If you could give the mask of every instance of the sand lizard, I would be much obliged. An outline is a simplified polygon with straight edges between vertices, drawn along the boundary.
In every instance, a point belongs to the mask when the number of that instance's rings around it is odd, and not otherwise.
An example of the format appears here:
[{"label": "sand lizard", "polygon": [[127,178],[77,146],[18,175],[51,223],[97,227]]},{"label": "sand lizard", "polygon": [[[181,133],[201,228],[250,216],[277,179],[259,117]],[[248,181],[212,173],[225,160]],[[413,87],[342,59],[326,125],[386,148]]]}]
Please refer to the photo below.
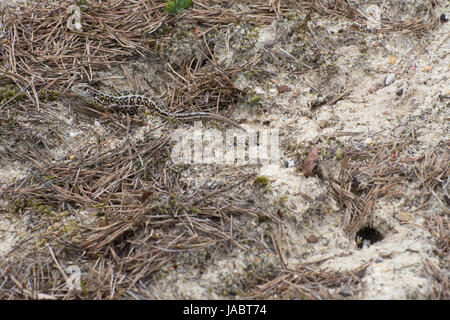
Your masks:
[{"label": "sand lizard", "polygon": [[245,131],[245,129],[235,122],[227,118],[220,115],[203,112],[181,113],[173,113],[166,110],[158,104],[155,99],[139,93],[124,93],[123,95],[117,96],[103,93],[93,88],[85,83],[80,83],[72,86],[71,89],[73,93],[82,98],[89,103],[97,105],[105,109],[119,112],[123,112],[132,114],[137,112],[140,107],[145,107],[155,111],[160,115],[164,117],[182,120],[194,120],[207,119],[221,121],[227,123]]}]

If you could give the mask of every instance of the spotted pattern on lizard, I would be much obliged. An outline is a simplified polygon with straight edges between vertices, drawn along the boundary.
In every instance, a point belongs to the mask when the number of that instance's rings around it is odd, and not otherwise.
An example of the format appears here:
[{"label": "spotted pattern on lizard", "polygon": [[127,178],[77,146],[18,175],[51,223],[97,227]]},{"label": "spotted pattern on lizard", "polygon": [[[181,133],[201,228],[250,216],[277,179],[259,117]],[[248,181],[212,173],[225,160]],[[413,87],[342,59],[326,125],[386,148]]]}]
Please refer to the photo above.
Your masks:
[{"label": "spotted pattern on lizard", "polygon": [[206,119],[219,121],[227,123],[245,131],[245,129],[234,121],[220,115],[203,112],[181,113],[173,113],[166,110],[162,105],[162,103],[158,103],[155,99],[139,93],[125,93],[119,96],[112,95],[101,92],[84,83],[80,83],[72,86],[71,88],[72,92],[89,103],[97,105],[109,111],[123,112],[133,114],[137,112],[142,107],[148,108],[149,110],[153,110],[161,116],[168,118],[183,120],[197,120]]}]

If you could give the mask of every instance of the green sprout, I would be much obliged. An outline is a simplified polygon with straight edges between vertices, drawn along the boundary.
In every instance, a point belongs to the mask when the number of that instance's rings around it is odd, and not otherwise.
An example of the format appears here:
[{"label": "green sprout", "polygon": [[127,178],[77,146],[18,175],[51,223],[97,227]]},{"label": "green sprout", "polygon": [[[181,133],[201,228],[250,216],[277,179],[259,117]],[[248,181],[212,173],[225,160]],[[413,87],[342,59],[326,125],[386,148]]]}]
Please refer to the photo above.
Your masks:
[{"label": "green sprout", "polygon": [[175,15],[179,14],[182,10],[188,8],[192,2],[192,0],[166,0],[166,6],[165,11],[169,13],[170,14]]}]

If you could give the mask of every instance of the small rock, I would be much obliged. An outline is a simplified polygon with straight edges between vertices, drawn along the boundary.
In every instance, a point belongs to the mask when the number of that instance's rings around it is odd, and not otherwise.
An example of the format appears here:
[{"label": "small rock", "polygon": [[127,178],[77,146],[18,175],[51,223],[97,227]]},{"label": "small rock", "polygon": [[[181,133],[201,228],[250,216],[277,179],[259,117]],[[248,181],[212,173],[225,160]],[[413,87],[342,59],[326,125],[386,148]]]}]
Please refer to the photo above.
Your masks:
[{"label": "small rock", "polygon": [[257,95],[261,95],[265,94],[265,92],[261,87],[255,87],[254,89],[254,93],[259,94]]},{"label": "small rock", "polygon": [[406,212],[399,212],[396,216],[396,218],[400,221],[404,222],[408,222],[411,218],[411,214],[410,214]]},{"label": "small rock", "polygon": [[319,126],[322,130],[324,128],[328,125],[328,121],[326,120],[319,120],[318,122]]},{"label": "small rock", "polygon": [[396,93],[397,96],[401,96],[403,93],[403,88],[401,88],[397,90]]},{"label": "small rock", "polygon": [[352,296],[352,293],[348,291],[341,290],[339,293],[340,295],[344,297],[348,297]]},{"label": "small rock", "polygon": [[283,93],[291,91],[291,88],[289,86],[285,85],[279,85],[277,88],[279,93]]},{"label": "small rock", "polygon": [[446,195],[443,196],[443,197],[448,207],[449,205],[450,207],[450,198]]},{"label": "small rock", "polygon": [[325,201],[328,197],[327,195],[322,193],[323,194],[318,195],[315,199],[315,201],[320,202],[321,202]]},{"label": "small rock", "polygon": [[294,160],[285,160],[284,162],[284,166],[287,168],[294,167]]},{"label": "small rock", "polygon": [[272,95],[276,95],[277,94],[277,90],[275,88],[271,88],[270,90],[269,88],[269,93]]},{"label": "small rock", "polygon": [[386,77],[385,81],[385,85],[387,86],[391,84],[393,81],[394,83],[395,77],[395,75],[394,74],[390,74]]},{"label": "small rock", "polygon": [[72,138],[76,137],[79,133],[74,131],[69,131],[69,134],[71,138]]},{"label": "small rock", "polygon": [[317,243],[319,239],[318,238],[318,237],[312,234],[313,235],[311,235],[307,237],[307,241],[310,243]]},{"label": "small rock", "polygon": [[383,260],[383,258],[381,257],[377,257],[372,260],[376,263],[381,263]]},{"label": "small rock", "polygon": [[448,19],[445,14],[446,13],[442,13],[440,17],[441,22],[447,22],[448,20]]},{"label": "small rock", "polygon": [[396,60],[397,59],[393,56],[392,56],[389,61],[390,64],[394,64]]},{"label": "small rock", "polygon": [[264,48],[269,49],[270,49],[275,45],[275,41],[273,40],[271,40],[264,43]]}]

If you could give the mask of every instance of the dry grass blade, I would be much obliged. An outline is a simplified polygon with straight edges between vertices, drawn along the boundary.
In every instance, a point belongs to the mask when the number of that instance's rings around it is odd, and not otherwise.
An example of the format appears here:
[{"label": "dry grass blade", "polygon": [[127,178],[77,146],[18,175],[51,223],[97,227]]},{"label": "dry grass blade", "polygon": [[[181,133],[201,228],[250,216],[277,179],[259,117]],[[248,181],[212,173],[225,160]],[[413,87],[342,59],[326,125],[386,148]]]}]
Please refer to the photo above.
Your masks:
[{"label": "dry grass blade", "polygon": [[[81,31],[69,26],[69,22],[75,23],[73,13],[69,8],[74,2],[70,0],[26,3],[19,11],[14,8],[6,8],[3,13],[6,24],[3,26],[5,33],[0,42],[6,58],[0,65],[0,73],[4,75],[0,80],[0,84],[12,82],[18,85],[32,85],[34,96],[33,102],[38,106],[40,91],[54,87],[58,90],[62,87],[68,87],[74,80],[86,78],[92,80],[94,71],[122,62],[124,57],[156,55],[156,42],[171,40],[157,35],[156,31],[163,26],[182,21],[208,25],[230,24],[241,19],[242,13],[232,9],[224,9],[219,1],[195,1],[188,14],[175,17],[164,11],[166,1],[119,0],[112,2],[101,2],[89,0],[79,3]],[[269,23],[276,17],[270,11],[270,7],[255,3],[248,3],[252,10],[249,19],[258,17],[258,22]]]},{"label": "dry grass blade", "polygon": [[341,162],[341,174],[338,180],[329,177],[331,191],[340,204],[344,224],[348,232],[352,234],[359,228],[370,223],[372,213],[376,206],[377,199],[384,196],[392,197],[402,195],[400,187],[402,182],[413,179],[413,171],[421,182],[419,187],[423,196],[421,206],[430,198],[431,192],[438,185],[443,185],[447,178],[449,162],[446,151],[439,156],[434,152],[424,157],[417,157],[413,159],[418,162],[412,164],[411,157],[405,153],[411,141],[368,146],[361,148],[348,147],[343,150],[343,158]]},{"label": "dry grass blade", "polygon": [[[11,202],[10,211],[20,215],[25,214],[39,222],[34,225],[34,231],[41,230],[40,236],[52,246],[51,255],[48,251],[36,249],[35,236],[20,244],[21,256],[14,256],[14,252],[10,252],[10,260],[2,262],[2,270],[9,270],[10,263],[16,264],[16,274],[4,273],[2,277],[3,289],[0,293],[3,298],[34,297],[31,293],[37,288],[41,297],[50,294],[48,290],[38,290],[50,277],[54,282],[51,291],[54,298],[69,298],[82,293],[67,290],[64,273],[48,275],[49,271],[36,263],[36,253],[48,267],[58,262],[58,268],[62,270],[66,267],[61,261],[80,260],[78,264],[83,265],[82,256],[98,259],[95,268],[88,264],[90,270],[87,275],[89,281],[82,292],[89,297],[106,298],[118,294],[123,297],[129,288],[133,288],[138,283],[152,282],[152,274],[160,270],[180,252],[189,252],[204,248],[227,248],[229,244],[245,250],[250,243],[267,251],[267,246],[233,220],[232,216],[245,215],[258,217],[262,213],[243,207],[238,195],[240,188],[252,179],[247,175],[237,176],[239,183],[226,184],[212,192],[207,188],[196,188],[196,197],[191,197],[190,187],[181,183],[179,171],[167,158],[170,151],[169,136],[130,146],[126,141],[123,147],[98,155],[94,155],[65,166],[48,164],[35,171],[26,178],[13,184],[4,194]],[[61,217],[79,214],[81,209],[97,217],[94,225],[77,222],[62,222]],[[145,191],[151,193],[151,197],[142,203],[141,194]],[[49,233],[43,231],[56,222],[58,227]],[[119,281],[113,276],[127,273],[127,278]],[[9,288],[20,286],[24,290],[9,292]],[[235,175],[226,181],[237,181]],[[31,273],[28,268],[39,268]],[[114,267],[105,267],[113,261]],[[71,248],[70,252],[64,252],[65,248]]]},{"label": "dry grass blade", "polygon": [[[388,33],[394,31],[400,31],[404,33],[409,32],[415,32],[427,30],[434,26],[439,19],[439,15],[438,4],[434,1],[429,1],[427,6],[421,13],[421,17],[417,17],[411,18],[408,22],[393,18],[390,13],[386,11],[389,4],[393,12],[398,12],[397,4],[393,1],[383,1],[381,6],[377,5],[377,9],[381,12],[380,20],[376,21],[377,17],[372,17],[378,25],[373,29],[377,32]],[[341,17],[353,22],[359,26],[367,26],[372,12],[369,10],[370,2],[367,6],[367,12],[361,9],[361,5],[356,5],[348,1],[341,0],[335,1],[324,0],[316,1],[307,0],[298,1],[294,0],[302,10],[311,10],[323,15]]]},{"label": "dry grass blade", "polygon": [[335,299],[344,299],[349,296],[355,295],[359,289],[360,279],[355,273],[359,275],[364,274],[367,264],[361,267],[353,273],[349,272],[333,273],[315,270],[311,266],[305,265],[301,265],[294,270],[283,270],[273,279],[268,281],[263,284],[258,286],[258,289],[249,297],[254,298],[264,299],[276,297],[282,299],[303,299],[312,300]]}]

